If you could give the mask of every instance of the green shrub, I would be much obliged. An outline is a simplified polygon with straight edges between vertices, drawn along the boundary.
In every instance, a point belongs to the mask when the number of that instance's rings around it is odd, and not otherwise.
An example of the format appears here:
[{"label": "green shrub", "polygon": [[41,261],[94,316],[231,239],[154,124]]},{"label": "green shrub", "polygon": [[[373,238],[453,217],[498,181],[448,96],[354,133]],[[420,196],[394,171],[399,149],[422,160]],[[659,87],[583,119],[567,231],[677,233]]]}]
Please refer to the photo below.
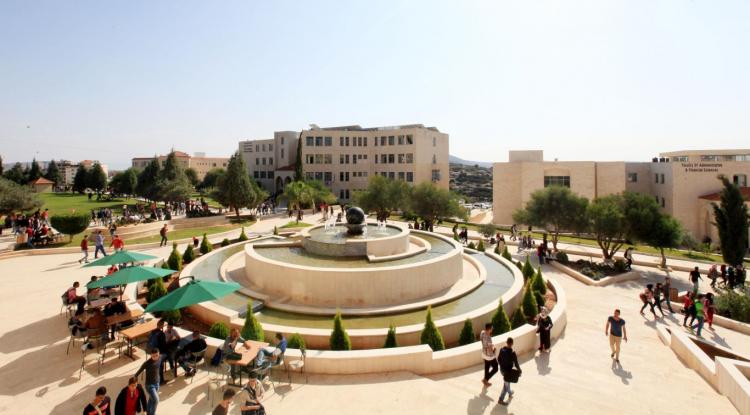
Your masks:
[{"label": "green shrub", "polygon": [[333,323],[333,329],[331,333],[329,341],[329,345],[331,350],[351,350],[351,342],[344,326],[342,318],[340,311],[337,311]]},{"label": "green shrub", "polygon": [[523,265],[522,269],[522,273],[524,277],[524,281],[528,281],[528,279],[534,276],[535,272],[532,265],[531,265],[528,254],[525,262]]},{"label": "green shrub", "polygon": [[626,263],[621,259],[616,259],[614,262],[613,267],[616,272],[621,273],[625,272],[626,270]]},{"label": "green shrub", "polygon": [[493,334],[496,335],[502,334],[510,331],[511,327],[509,318],[503,306],[502,299],[500,299],[498,303],[498,307],[492,317],[491,321],[493,328]]},{"label": "green shrub", "polygon": [[479,233],[487,238],[493,237],[497,229],[495,225],[491,224],[483,224],[478,226],[478,231]]},{"label": "green shrub", "polygon": [[396,330],[392,323],[389,327],[383,348],[393,348],[398,347],[397,343]]},{"label": "green shrub", "polygon": [[252,301],[248,301],[247,308],[247,313],[245,317],[245,322],[241,330],[241,335],[244,339],[249,340],[253,340],[262,342],[265,338],[262,326],[255,317],[252,308]]},{"label": "green shrub", "polygon": [[87,229],[90,222],[90,215],[85,213],[74,213],[70,214],[56,214],[50,217],[50,223],[54,229],[61,233],[65,234],[69,236],[69,241],[72,240],[73,236],[83,232]]},{"label": "green shrub", "polygon": [[523,272],[523,265],[520,261],[516,261],[515,263],[518,268]]},{"label": "green shrub", "polygon": [[274,225],[273,231],[273,235],[279,235],[278,229],[276,225]]},{"label": "green shrub", "polygon": [[221,243],[221,247],[225,247],[231,244],[231,243],[228,238],[224,238]]},{"label": "green shrub", "polygon": [[176,325],[180,324],[181,320],[181,313],[179,309],[175,310],[163,311],[160,317],[169,323]]},{"label": "green shrub", "polygon": [[483,240],[481,239],[480,239],[477,245],[477,250],[484,252],[485,250],[485,245]]},{"label": "green shrub", "polygon": [[459,345],[465,345],[473,343],[475,339],[473,327],[471,320],[467,318],[465,321],[459,336]]},{"label": "green shrub", "polygon": [[229,327],[225,323],[221,322],[216,322],[209,328],[208,336],[219,339],[224,340],[229,336]]},{"label": "green shrub", "polygon": [[533,294],[533,289],[527,284],[524,291],[524,295],[522,301],[522,307],[523,311],[526,316],[533,317],[537,315],[539,311],[538,305],[536,299]]},{"label": "green shrub", "polygon": [[161,265],[161,268],[164,269],[170,269],[168,263],[165,261],[163,261]]},{"label": "green shrub", "polygon": [[177,249],[177,243],[173,243],[173,248],[167,260],[167,263],[170,269],[178,271],[182,269],[182,257]]},{"label": "green shrub", "polygon": [[568,264],[569,262],[568,254],[562,251],[558,251],[556,254],[556,257],[555,257],[557,261],[563,264]]},{"label": "green shrub", "polygon": [[195,253],[193,249],[193,245],[192,244],[188,244],[182,256],[182,260],[184,264],[188,264],[194,260],[195,258]]},{"label": "green shrub", "polygon": [[199,250],[202,254],[206,254],[212,251],[213,250],[213,246],[209,241],[205,232],[203,235]]},{"label": "green shrub", "polygon": [[152,282],[149,287],[148,302],[151,303],[157,300],[167,294],[167,291],[162,278],[156,278],[152,280]]},{"label": "green shrub", "polygon": [[502,257],[512,262],[512,257],[508,250],[507,245],[506,245],[502,253]]},{"label": "green shrub", "polygon": [[719,295],[715,296],[715,305],[718,314],[744,323],[750,323],[750,298],[747,287],[740,292],[730,291],[726,291]]},{"label": "green shrub", "polygon": [[525,314],[522,308],[520,306],[513,315],[512,322],[511,324],[513,329],[515,329],[522,326],[527,323],[527,319]]},{"label": "green shrub", "polygon": [[467,248],[476,250],[476,247],[473,241],[468,243]]},{"label": "green shrub", "polygon": [[298,333],[294,333],[288,340],[287,346],[288,348],[297,349],[306,349],[306,344],[304,338]]},{"label": "green shrub", "polygon": [[428,306],[425,324],[420,336],[420,343],[429,345],[433,351],[445,350],[445,346],[443,338],[439,330],[432,319],[431,306]]},{"label": "green shrub", "polygon": [[531,286],[533,290],[542,294],[542,295],[546,294],[547,287],[544,279],[542,275],[541,267],[538,267],[537,271],[531,281]]},{"label": "green shrub", "polygon": [[244,227],[242,227],[241,233],[238,238],[237,241],[239,242],[246,241],[249,239],[245,233]]},{"label": "green shrub", "polygon": [[538,291],[533,291],[533,294],[538,306],[541,308],[545,303],[545,298],[543,294]]}]

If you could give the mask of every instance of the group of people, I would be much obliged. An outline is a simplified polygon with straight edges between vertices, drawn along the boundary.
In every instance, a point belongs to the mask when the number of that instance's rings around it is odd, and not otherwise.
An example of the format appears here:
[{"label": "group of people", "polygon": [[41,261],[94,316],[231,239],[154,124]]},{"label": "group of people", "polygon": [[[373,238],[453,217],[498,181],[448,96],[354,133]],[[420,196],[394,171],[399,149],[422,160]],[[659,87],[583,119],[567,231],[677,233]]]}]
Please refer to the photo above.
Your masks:
[{"label": "group of people", "polygon": [[[111,326],[107,324],[107,318],[120,314],[124,314],[129,312],[127,305],[118,298],[119,292],[113,288],[87,288],[85,296],[79,294],[80,283],[76,281],[66,291],[63,295],[68,305],[76,305],[76,309],[68,322],[68,328],[73,335],[78,337],[89,336],[100,336],[105,343],[109,338],[113,338],[116,330],[131,326],[134,322],[127,320]],[[86,312],[86,306],[102,298],[110,298],[110,302],[101,307],[92,307]],[[97,281],[98,276],[91,276],[91,282]]]},{"label": "group of people", "polygon": [[12,229],[13,234],[17,236],[19,243],[26,243],[27,247],[34,249],[39,244],[46,244],[53,241],[53,231],[49,223],[49,211],[46,209],[42,211],[37,210],[31,215],[27,215],[11,213],[5,216],[3,224],[0,227],[0,236],[2,233],[2,229],[7,228]]},{"label": "group of people", "polygon": [[[100,252],[104,256],[108,256],[105,246],[105,238],[102,230],[97,230],[94,235],[95,250],[94,255],[94,259],[97,259]],[[80,244],[82,256],[78,261],[80,263],[88,263],[89,251],[89,234],[84,234]],[[115,233],[113,236],[109,247],[114,249],[115,252],[124,250],[125,243],[120,236]]]},{"label": "group of people", "polygon": [[[713,320],[716,309],[714,301],[714,293],[699,294],[688,291],[684,300],[682,312],[684,313],[683,326],[690,328],[690,330],[695,332],[697,336],[701,337],[704,324],[707,322],[710,330],[713,330]],[[688,318],[691,321],[688,323]]]},{"label": "group of people", "polygon": [[729,266],[725,264],[718,266],[715,264],[710,267],[707,277],[711,282],[710,284],[711,288],[716,288],[718,283],[720,287],[732,289],[739,287],[744,286],[746,277],[746,268],[741,264],[735,267]]}]

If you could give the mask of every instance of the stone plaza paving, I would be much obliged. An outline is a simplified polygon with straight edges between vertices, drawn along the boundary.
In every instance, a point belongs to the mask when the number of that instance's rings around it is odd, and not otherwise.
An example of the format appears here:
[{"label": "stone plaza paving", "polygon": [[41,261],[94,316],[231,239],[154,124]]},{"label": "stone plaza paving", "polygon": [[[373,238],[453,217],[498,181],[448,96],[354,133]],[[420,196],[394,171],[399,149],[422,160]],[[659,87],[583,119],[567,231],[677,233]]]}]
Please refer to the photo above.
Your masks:
[{"label": "stone plaza paving", "polygon": [[[544,275],[559,282],[568,295],[568,324],[562,337],[553,344],[551,354],[519,356],[524,375],[514,388],[516,393],[508,408],[495,405],[503,382],[498,374],[493,380],[493,385],[485,390],[480,382],[483,369],[478,355],[477,365],[463,370],[431,376],[419,376],[405,372],[351,376],[309,375],[308,383],[297,373],[290,385],[285,378],[273,388],[267,385],[264,403],[269,414],[371,413],[566,414],[596,413],[607,414],[678,413],[683,414],[733,414],[738,412],[728,399],[720,395],[694,371],[683,365],[671,349],[659,340],[655,326],[664,324],[681,331],[681,314],[657,320],[640,316],[638,293],[646,282],[631,281],[606,287],[586,286],[548,266],[543,266]],[[79,381],[80,349],[76,348],[66,355],[68,336],[65,317],[60,314],[60,296],[75,280],[87,282],[92,270],[79,267],[77,253],[17,257],[0,260],[0,413],[67,414],[79,413],[100,385],[106,386],[113,400],[144,359],[142,350],[135,361],[110,353],[99,374],[93,358]],[[158,414],[204,414],[210,412],[207,396],[207,381],[212,375],[204,371],[198,373],[192,384],[182,376],[162,387]],[[607,317],[615,307],[622,309],[630,341],[622,345],[621,368],[613,367],[604,327]],[[704,338],[741,353],[750,354],[750,340],[748,336],[715,326],[715,331],[704,329]],[[246,231],[266,232],[287,222],[287,218],[262,220]],[[673,285],[682,290],[688,287],[686,273],[673,272]],[[635,267],[649,279],[660,281],[664,274],[652,268]],[[143,251],[166,258],[170,248],[158,248]],[[234,406],[229,413],[240,413]]]}]

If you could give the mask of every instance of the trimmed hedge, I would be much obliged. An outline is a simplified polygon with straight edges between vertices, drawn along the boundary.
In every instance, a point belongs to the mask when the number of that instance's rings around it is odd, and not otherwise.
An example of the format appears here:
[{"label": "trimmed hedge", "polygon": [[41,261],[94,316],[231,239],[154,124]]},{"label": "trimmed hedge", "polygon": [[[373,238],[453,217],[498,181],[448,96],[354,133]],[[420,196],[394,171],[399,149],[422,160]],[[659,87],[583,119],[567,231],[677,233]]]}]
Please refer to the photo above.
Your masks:
[{"label": "trimmed hedge", "polygon": [[429,345],[433,351],[445,350],[445,344],[442,335],[432,319],[431,310],[431,306],[428,306],[425,324],[420,336],[420,343]]},{"label": "trimmed hedge", "polygon": [[383,348],[393,348],[398,347],[395,327],[391,324],[387,333],[386,340],[385,340]]},{"label": "trimmed hedge", "polygon": [[340,311],[337,312],[334,318],[333,330],[332,330],[329,341],[329,345],[331,350],[351,350],[351,342],[344,326],[342,318]]},{"label": "trimmed hedge", "polygon": [[203,235],[199,250],[202,254],[206,254],[212,251],[213,250],[213,246],[212,245],[209,241],[206,234],[205,232]]},{"label": "trimmed hedge", "polygon": [[459,336],[459,345],[465,345],[473,343],[475,340],[474,332],[472,322],[468,317],[465,321]]},{"label": "trimmed hedge", "polygon": [[287,346],[288,348],[297,349],[306,349],[306,344],[304,338],[298,333],[294,333],[288,340]]},{"label": "trimmed hedge", "polygon": [[209,337],[217,338],[223,340],[225,340],[229,335],[229,328],[225,323],[221,322],[215,322],[210,328],[208,334]]},{"label": "trimmed hedge", "polygon": [[70,214],[56,214],[50,217],[50,223],[55,230],[69,236],[69,240],[72,240],[73,236],[83,232],[88,228],[90,221],[90,215],[83,213],[74,213]]},{"label": "trimmed hedge", "polygon": [[260,341],[261,343],[265,339],[263,330],[261,325],[255,317],[252,308],[252,301],[248,301],[247,308],[247,313],[245,317],[245,322],[241,330],[241,335],[244,339],[249,340]]}]

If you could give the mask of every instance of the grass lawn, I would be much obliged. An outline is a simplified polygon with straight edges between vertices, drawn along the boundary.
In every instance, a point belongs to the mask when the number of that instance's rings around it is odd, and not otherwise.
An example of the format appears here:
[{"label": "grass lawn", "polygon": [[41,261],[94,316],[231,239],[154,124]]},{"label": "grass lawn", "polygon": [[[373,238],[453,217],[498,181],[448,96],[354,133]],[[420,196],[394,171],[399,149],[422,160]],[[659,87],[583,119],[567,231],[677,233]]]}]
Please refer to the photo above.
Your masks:
[{"label": "grass lawn", "polygon": [[[229,231],[243,227],[247,227],[255,223],[255,221],[245,220],[247,221],[233,222],[229,224],[220,225],[197,229],[185,229],[167,232],[168,237],[170,241],[188,238],[195,236],[201,238],[204,232],[209,236]],[[161,238],[157,231],[153,236],[139,238],[126,240],[126,246],[131,245],[144,243],[159,242]]]},{"label": "grass lawn", "polygon": [[123,204],[134,203],[135,199],[115,199],[104,201],[96,201],[96,195],[89,201],[87,195],[83,195],[68,193],[40,193],[39,196],[44,203],[42,209],[49,209],[51,215],[58,213],[69,213],[73,211],[89,213],[92,209],[107,208],[112,209],[114,214],[121,214]]},{"label": "grass lawn", "polygon": [[291,221],[280,227],[278,228],[280,229],[297,228],[301,228],[313,226],[314,225],[305,222],[301,222]]}]

